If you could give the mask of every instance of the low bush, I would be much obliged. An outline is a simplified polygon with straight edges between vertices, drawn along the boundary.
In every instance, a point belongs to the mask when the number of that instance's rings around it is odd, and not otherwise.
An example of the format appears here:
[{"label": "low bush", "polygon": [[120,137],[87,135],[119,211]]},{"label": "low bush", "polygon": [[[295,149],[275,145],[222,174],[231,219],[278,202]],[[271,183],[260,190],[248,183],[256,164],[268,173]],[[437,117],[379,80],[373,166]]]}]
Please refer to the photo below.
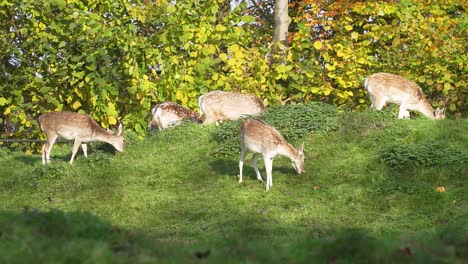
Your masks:
[{"label": "low bush", "polygon": [[[273,107],[269,109],[261,115],[254,117],[263,121],[279,130],[285,139],[290,142],[296,141],[309,133],[318,133],[332,131],[338,128],[337,116],[338,112],[334,106],[319,102],[314,102],[306,104],[297,104],[278,107]],[[239,154],[240,145],[239,132],[243,119],[232,122],[226,122],[215,130],[213,134],[213,140],[217,142],[219,146],[214,154],[217,156],[234,156]]]},{"label": "low bush", "polygon": [[449,166],[452,164],[468,163],[468,152],[465,150],[450,146],[434,142],[420,142],[422,143],[392,144],[381,149],[379,155],[382,161],[392,169],[401,169],[411,165],[419,167],[432,166]]}]

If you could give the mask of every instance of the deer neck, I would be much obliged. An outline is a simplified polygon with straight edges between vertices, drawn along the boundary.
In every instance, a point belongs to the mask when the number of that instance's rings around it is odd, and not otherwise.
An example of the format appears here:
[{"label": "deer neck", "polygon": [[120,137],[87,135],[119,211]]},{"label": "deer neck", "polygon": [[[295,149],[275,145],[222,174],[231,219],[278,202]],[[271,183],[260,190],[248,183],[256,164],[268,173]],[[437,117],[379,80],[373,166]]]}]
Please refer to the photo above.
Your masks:
[{"label": "deer neck", "polygon": [[100,127],[94,127],[93,132],[93,140],[102,141],[111,144],[111,139],[114,134],[111,132]]},{"label": "deer neck", "polygon": [[420,101],[417,107],[418,108],[417,110],[427,117],[431,119],[435,119],[434,110],[430,103],[425,99],[424,99]]},{"label": "deer neck", "polygon": [[280,143],[278,149],[278,154],[285,156],[292,160],[296,158],[298,154],[297,151],[292,145],[285,141],[284,141]]}]

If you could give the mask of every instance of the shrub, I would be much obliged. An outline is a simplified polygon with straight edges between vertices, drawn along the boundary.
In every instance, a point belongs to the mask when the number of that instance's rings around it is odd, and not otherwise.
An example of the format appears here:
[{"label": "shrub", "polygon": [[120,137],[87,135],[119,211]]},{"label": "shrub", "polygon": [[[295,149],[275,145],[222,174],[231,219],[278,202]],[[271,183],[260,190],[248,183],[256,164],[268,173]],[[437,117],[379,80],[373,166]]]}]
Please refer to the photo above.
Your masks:
[{"label": "shrub", "polygon": [[434,142],[423,142],[421,143],[395,144],[389,145],[380,150],[379,156],[386,165],[393,169],[401,169],[411,165],[420,167],[431,166],[445,166],[457,163],[468,163],[468,151]]},{"label": "shrub", "polygon": [[[313,102],[306,104],[297,104],[270,108],[260,116],[255,117],[278,129],[286,140],[292,142],[296,141],[309,133],[318,133],[331,131],[338,129],[337,115],[338,111],[334,106],[319,102]],[[218,147],[215,152],[215,156],[234,156],[239,154],[240,145],[239,132],[243,119],[232,122],[226,122],[215,130],[213,134],[213,140],[218,143]]]},{"label": "shrub", "polygon": [[346,133],[351,133],[356,132],[364,134],[376,128],[384,128],[396,119],[392,107],[387,107],[381,111],[377,111],[372,109],[368,110],[369,111],[357,112],[347,111],[339,115],[338,120],[340,130]]}]

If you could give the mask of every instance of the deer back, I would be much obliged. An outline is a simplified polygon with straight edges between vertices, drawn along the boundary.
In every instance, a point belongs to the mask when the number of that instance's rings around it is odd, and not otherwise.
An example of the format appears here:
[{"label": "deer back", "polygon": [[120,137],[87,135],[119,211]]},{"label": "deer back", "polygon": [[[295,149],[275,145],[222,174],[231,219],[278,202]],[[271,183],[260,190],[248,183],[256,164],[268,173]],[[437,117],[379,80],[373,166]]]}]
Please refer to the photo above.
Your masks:
[{"label": "deer back", "polygon": [[199,97],[199,105],[200,111],[205,117],[205,123],[210,123],[222,120],[235,120],[244,115],[255,115],[267,110],[260,99],[255,95],[232,92],[220,91],[212,91]]},{"label": "deer back", "polygon": [[240,132],[242,141],[247,148],[253,152],[260,153],[264,153],[277,152],[278,146],[282,144],[287,144],[287,143],[279,132],[275,128],[268,125],[262,121],[254,119],[247,119],[242,123]]},{"label": "deer back", "polygon": [[385,98],[389,102],[399,104],[405,103],[414,105],[417,104],[421,104],[430,105],[427,101],[419,85],[412,81],[402,77],[394,74],[384,73],[376,73],[366,78],[365,83],[365,87],[369,93],[373,96],[377,98]]},{"label": "deer back", "polygon": [[124,151],[125,147],[124,139],[122,135],[122,126],[120,125],[117,133],[104,129],[100,126],[88,115],[71,112],[63,111],[61,112],[50,112],[42,114],[38,119],[41,129],[48,137],[52,135],[57,135],[69,140],[80,138],[84,142],[94,141],[97,140],[106,142],[112,144],[118,151]]},{"label": "deer back", "polygon": [[285,140],[278,130],[262,121],[254,119],[246,119],[241,126],[240,132],[242,145],[254,153],[260,153],[273,157],[279,154],[290,158],[293,163],[293,166],[299,174],[304,172],[304,152],[303,154],[304,143],[297,149],[295,148]]},{"label": "deer back", "polygon": [[409,109],[418,111],[422,113],[426,116],[432,119],[445,119],[445,108],[439,109],[438,107],[435,112],[431,104],[425,97],[420,86],[414,82],[394,74],[384,73],[377,73],[367,77],[364,84],[366,89],[371,97],[372,101],[380,100],[386,102],[395,103],[400,105],[404,104]]},{"label": "deer back", "polygon": [[152,110],[152,119],[149,125],[149,129],[156,127],[161,130],[166,128],[180,124],[184,120],[189,120],[193,122],[200,123],[200,115],[194,111],[172,102],[164,102],[155,106]]}]

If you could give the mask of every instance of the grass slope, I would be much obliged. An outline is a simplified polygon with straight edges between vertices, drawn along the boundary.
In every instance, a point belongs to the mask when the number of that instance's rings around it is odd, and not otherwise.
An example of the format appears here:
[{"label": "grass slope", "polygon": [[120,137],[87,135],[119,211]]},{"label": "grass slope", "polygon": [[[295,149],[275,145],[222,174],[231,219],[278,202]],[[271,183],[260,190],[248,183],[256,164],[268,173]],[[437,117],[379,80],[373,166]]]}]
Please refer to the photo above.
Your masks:
[{"label": "grass slope", "polygon": [[[238,151],[226,156],[212,136],[221,128],[212,126],[204,127],[190,124],[154,134],[143,140],[128,134],[127,153],[114,153],[109,145],[91,144],[89,160],[80,155],[72,166],[68,164],[71,148],[67,145],[56,145],[52,153],[53,163],[49,166],[42,166],[39,155],[29,155],[0,148],[0,263],[152,263],[156,261],[168,263],[228,262],[305,263],[315,262],[442,263],[464,262],[468,260],[468,178],[466,171],[468,160],[468,120],[433,121],[425,119],[397,120],[382,113],[343,113],[336,117],[337,127],[334,131],[312,133],[293,140],[295,145],[305,140],[306,152],[306,173],[297,176],[285,157],[277,157],[274,162],[272,189],[266,193],[264,184],[256,180],[250,164],[245,165],[246,178],[242,184],[237,183],[238,165]],[[437,187],[444,187],[446,192],[436,192]]]}]

